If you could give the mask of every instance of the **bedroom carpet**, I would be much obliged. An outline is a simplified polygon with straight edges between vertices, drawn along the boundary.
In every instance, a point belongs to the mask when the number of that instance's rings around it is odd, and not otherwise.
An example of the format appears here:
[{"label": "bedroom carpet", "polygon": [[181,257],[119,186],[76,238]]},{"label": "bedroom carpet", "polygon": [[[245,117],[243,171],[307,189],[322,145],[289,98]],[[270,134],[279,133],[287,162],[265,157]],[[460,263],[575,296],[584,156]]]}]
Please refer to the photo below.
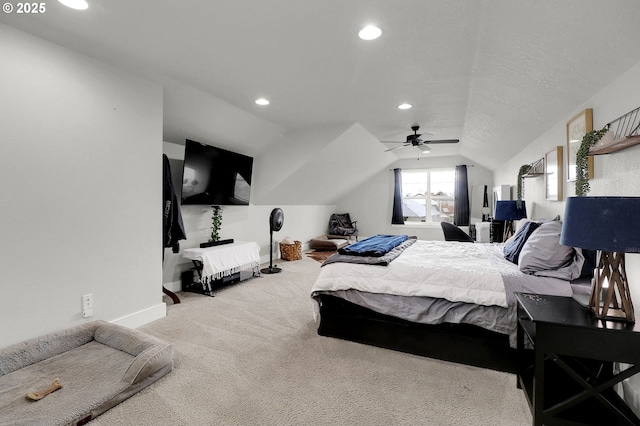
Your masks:
[{"label": "bedroom carpet", "polygon": [[307,256],[321,263],[325,261],[326,259],[332,255],[337,253],[337,251],[313,251],[305,254],[307,255]]},{"label": "bedroom carpet", "polygon": [[517,389],[515,375],[434,360],[317,335],[309,291],[320,269],[319,263],[306,256],[300,260],[280,263],[283,273],[254,278],[218,291],[215,298],[189,293],[179,293],[182,303],[175,305],[168,303],[168,316],[142,327],[143,331],[174,343],[174,370],[162,379],[94,420],[91,425],[410,425],[500,425],[511,426],[531,424],[531,416],[522,391]]}]

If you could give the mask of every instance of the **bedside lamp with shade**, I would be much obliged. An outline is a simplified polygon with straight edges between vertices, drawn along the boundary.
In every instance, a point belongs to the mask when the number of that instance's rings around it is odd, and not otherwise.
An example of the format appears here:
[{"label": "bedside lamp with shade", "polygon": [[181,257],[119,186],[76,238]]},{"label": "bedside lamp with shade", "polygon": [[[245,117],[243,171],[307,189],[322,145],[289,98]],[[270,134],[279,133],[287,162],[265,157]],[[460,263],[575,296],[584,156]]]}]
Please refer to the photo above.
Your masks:
[{"label": "bedside lamp with shade", "polygon": [[561,233],[560,244],[586,249],[597,250],[596,267],[588,306],[599,319],[608,319],[635,322],[635,318],[625,266],[625,253],[640,253],[640,197],[597,197],[569,197],[566,202],[564,220]]},{"label": "bedside lamp with shade", "polygon": [[494,219],[505,221],[503,242],[513,234],[513,222],[527,217],[525,201],[521,200],[496,200]]}]

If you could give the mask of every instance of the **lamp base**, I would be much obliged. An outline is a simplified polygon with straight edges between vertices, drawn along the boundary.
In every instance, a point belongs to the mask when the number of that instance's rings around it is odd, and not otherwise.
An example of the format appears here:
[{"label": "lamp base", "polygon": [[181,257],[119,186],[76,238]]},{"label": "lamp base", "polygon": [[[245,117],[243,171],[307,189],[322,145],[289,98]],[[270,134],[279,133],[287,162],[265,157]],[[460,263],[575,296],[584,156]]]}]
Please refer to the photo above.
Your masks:
[{"label": "lamp base", "polygon": [[[626,315],[623,311],[619,309],[615,309],[610,307],[607,312],[606,317],[600,319],[604,320],[621,321],[627,322]],[[575,294],[571,297],[579,303],[582,307],[591,311],[597,316],[597,313],[589,306],[591,296],[586,294]],[[603,306],[601,302],[600,309],[601,311]]]},{"label": "lamp base", "polygon": [[594,278],[591,295],[589,301],[589,307],[597,318],[604,320],[611,320],[635,323],[635,315],[629,289],[625,266],[625,258],[624,253],[598,251],[597,267]]}]

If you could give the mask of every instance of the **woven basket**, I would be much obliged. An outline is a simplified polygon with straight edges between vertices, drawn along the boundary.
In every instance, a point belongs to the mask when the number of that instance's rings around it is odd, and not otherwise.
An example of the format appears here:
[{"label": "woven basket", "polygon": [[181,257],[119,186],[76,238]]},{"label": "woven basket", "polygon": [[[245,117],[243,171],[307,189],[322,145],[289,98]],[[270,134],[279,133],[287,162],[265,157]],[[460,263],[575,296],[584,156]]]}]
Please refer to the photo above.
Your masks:
[{"label": "woven basket", "polygon": [[296,240],[293,244],[286,244],[280,243],[279,246],[281,254],[281,259],[289,261],[298,260],[302,259],[302,247],[301,242]]}]

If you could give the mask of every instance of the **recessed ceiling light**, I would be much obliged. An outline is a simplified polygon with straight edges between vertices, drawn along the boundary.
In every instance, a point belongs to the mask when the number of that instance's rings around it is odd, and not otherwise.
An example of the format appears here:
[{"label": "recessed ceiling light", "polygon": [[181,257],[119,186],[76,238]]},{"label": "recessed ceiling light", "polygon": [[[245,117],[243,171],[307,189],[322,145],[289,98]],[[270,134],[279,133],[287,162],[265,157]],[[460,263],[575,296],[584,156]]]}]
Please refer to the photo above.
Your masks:
[{"label": "recessed ceiling light", "polygon": [[378,38],[382,34],[382,30],[378,27],[373,25],[368,25],[360,30],[358,34],[361,39],[366,40],[373,40]]},{"label": "recessed ceiling light", "polygon": [[85,10],[89,7],[88,3],[84,0],[58,0],[60,3],[68,7],[78,10]]},{"label": "recessed ceiling light", "polygon": [[270,101],[264,98],[258,98],[260,99],[256,99],[255,102],[257,105],[264,106],[269,105]]},{"label": "recessed ceiling light", "polygon": [[398,109],[404,110],[412,108],[412,105],[407,103],[403,103],[397,106]]}]

